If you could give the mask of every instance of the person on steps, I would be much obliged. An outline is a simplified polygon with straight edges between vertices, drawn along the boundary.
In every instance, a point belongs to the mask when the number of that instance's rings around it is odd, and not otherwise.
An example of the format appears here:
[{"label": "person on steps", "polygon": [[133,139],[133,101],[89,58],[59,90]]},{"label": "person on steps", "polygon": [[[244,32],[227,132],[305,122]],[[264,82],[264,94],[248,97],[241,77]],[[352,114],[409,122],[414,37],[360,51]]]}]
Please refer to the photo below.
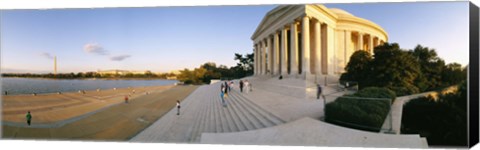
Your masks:
[{"label": "person on steps", "polygon": [[228,96],[228,91],[229,87],[227,82],[225,82],[225,88],[224,90],[225,98],[229,97]]},{"label": "person on steps", "polygon": [[242,81],[241,79],[239,83],[240,90],[243,94],[243,90],[244,84],[243,79]]},{"label": "person on steps", "polygon": [[317,84],[317,99],[319,99],[319,98],[322,93],[322,88],[320,84]]},{"label": "person on steps", "polygon": [[222,104],[225,108],[226,105],[224,97],[225,96],[223,90],[220,94],[220,95],[222,102]]}]

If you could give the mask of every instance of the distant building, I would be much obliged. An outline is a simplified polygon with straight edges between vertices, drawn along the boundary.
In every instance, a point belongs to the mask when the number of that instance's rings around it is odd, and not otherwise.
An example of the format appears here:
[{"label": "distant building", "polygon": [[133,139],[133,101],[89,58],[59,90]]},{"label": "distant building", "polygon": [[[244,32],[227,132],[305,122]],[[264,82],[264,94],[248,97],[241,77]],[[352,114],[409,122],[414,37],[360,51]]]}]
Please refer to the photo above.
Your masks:
[{"label": "distant building", "polygon": [[166,77],[166,79],[171,80],[176,80],[178,75],[181,73],[180,70],[173,70],[171,71],[170,71]]},{"label": "distant building", "polygon": [[145,74],[150,73],[152,72],[148,70],[142,71],[134,71],[122,70],[118,70],[114,69],[116,70],[98,70],[97,73],[101,75],[113,74],[114,75],[125,75],[130,73],[131,74]]},{"label": "distant building", "polygon": [[170,74],[179,75],[181,73],[180,70],[174,70],[170,71]]}]

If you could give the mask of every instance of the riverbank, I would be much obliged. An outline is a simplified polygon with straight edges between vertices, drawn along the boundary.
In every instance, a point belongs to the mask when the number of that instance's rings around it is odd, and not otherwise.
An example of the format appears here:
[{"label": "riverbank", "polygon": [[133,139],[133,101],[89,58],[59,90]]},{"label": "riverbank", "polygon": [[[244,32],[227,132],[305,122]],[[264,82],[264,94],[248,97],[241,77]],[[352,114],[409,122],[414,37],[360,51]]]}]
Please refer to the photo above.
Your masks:
[{"label": "riverbank", "polygon": [[[142,94],[135,97],[127,104],[122,103],[118,104],[79,120],[60,127],[52,128],[47,128],[35,127],[36,122],[35,119],[41,116],[33,114],[32,126],[28,127],[2,125],[2,137],[9,139],[36,139],[79,140],[96,140],[119,141],[127,140],[154,122],[175,106],[176,100],[182,100],[197,88],[197,86],[174,86],[159,92],[154,92],[147,94]],[[22,119],[24,118],[24,114],[22,114]]]}]

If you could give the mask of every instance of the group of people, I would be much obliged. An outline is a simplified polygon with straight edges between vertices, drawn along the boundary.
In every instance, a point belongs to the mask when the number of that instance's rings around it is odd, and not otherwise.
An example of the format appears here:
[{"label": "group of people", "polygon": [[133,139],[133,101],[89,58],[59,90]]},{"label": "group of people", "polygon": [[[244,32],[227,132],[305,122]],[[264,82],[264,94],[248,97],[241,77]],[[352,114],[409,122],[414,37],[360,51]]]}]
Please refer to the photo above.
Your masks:
[{"label": "group of people", "polygon": [[220,95],[222,102],[223,106],[226,107],[227,105],[225,99],[228,98],[228,94],[231,90],[232,85],[233,87],[233,82],[231,81],[225,81],[225,82],[221,84],[221,90]]},{"label": "group of people", "polygon": [[240,80],[239,82],[240,90],[243,94],[244,89],[243,91],[244,87],[245,88],[245,92],[248,93],[250,91],[252,91],[252,84],[247,81],[249,80],[242,81],[244,80]]},{"label": "group of people", "polygon": [[[227,105],[227,103],[225,99],[228,98],[228,93],[231,92],[232,87],[234,86],[234,82],[232,81],[225,81],[225,82],[221,84],[221,90],[220,95],[223,106],[226,107]],[[240,80],[239,83],[240,92],[246,91],[244,92],[248,93],[250,91],[252,91],[252,84],[247,81],[249,80]]]}]

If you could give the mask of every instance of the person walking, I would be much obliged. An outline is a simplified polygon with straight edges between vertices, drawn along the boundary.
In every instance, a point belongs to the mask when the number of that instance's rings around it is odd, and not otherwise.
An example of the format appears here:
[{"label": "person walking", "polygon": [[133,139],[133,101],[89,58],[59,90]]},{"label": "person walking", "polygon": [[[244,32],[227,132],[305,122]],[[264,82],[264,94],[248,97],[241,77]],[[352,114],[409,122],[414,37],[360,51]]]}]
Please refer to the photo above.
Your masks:
[{"label": "person walking", "polygon": [[224,97],[225,96],[223,90],[220,94],[221,99],[223,107],[224,106],[225,108],[226,105]]},{"label": "person walking", "polygon": [[125,103],[128,103],[128,98],[129,100],[128,96],[126,96],[124,97]]},{"label": "person walking", "polygon": [[29,110],[26,115],[26,118],[28,126],[30,126],[31,122],[32,116]]},{"label": "person walking", "polygon": [[317,84],[317,99],[319,99],[319,98],[322,93],[322,88],[320,84]]},{"label": "person walking", "polygon": [[248,80],[245,80],[244,85],[246,93],[248,93],[249,89],[249,84]]},{"label": "person walking", "polygon": [[181,105],[180,107],[180,102],[178,99],[176,104],[177,108],[177,115],[180,115],[180,111]]},{"label": "person walking", "polygon": [[240,90],[243,94],[243,90],[244,84],[243,79],[242,81],[241,79],[239,83]]}]

